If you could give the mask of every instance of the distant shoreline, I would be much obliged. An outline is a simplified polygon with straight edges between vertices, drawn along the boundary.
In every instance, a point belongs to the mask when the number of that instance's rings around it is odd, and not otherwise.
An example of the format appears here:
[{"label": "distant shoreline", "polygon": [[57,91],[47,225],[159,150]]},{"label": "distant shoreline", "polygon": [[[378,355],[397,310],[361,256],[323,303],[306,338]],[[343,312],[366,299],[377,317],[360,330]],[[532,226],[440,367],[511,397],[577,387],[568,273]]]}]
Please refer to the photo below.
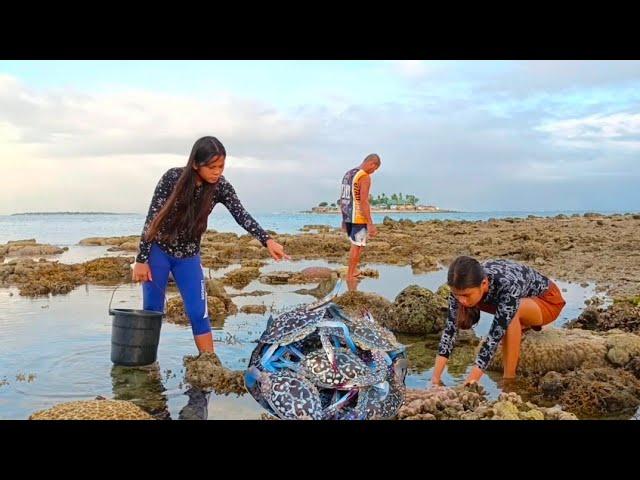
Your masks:
[{"label": "distant shoreline", "polygon": [[135,213],[126,213],[104,212],[25,212],[21,213],[14,213],[9,216],[16,216],[39,215],[44,215],[42,216],[51,215],[132,215]]},{"label": "distant shoreline", "polygon": [[[403,209],[399,210],[389,209],[381,210],[375,209],[371,209],[372,214],[382,213],[387,214],[402,214],[407,213],[428,214],[451,213],[468,213],[466,212],[451,210],[413,210]],[[318,214],[329,214],[334,215],[342,213],[340,210],[322,211],[315,211],[309,210],[307,211],[302,211],[299,213]]]}]

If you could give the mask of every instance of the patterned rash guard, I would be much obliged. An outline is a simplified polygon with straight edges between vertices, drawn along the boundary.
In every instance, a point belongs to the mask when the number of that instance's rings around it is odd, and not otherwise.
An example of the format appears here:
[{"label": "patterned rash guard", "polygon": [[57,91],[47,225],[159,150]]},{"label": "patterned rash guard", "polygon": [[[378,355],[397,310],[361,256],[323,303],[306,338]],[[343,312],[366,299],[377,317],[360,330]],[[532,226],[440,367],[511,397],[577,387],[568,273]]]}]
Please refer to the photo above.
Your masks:
[{"label": "patterned rash guard", "polygon": [[[169,243],[157,240],[145,241],[144,237],[153,219],[165,204],[173,191],[183,171],[183,167],[170,169],[163,175],[156,187],[142,233],[136,262],[145,263],[148,259],[152,243],[156,243],[163,251],[172,256],[178,258],[192,257],[198,254],[200,250],[200,240],[188,239],[184,232],[178,232],[175,240]],[[244,208],[239,200],[233,187],[222,175],[217,183],[216,193],[209,211],[210,213],[217,203],[223,203],[239,225],[256,238],[265,246],[267,241],[270,237]],[[198,199],[202,191],[202,187],[197,187],[194,199]]]},{"label": "patterned rash guard", "polygon": [[341,212],[343,217],[343,221],[348,223],[363,224],[367,224],[367,219],[363,211],[361,201],[361,188],[360,181],[370,176],[365,171],[357,167],[346,172],[341,183],[341,191],[340,200]]},{"label": "patterned rash guard", "polygon": [[[497,347],[519,307],[521,298],[541,296],[549,287],[549,279],[530,267],[508,260],[492,260],[482,263],[486,275],[489,281],[489,290],[481,302],[486,304],[495,306],[496,312],[488,333],[480,349],[475,364],[484,371],[488,366],[495,353]],[[448,319],[439,344],[438,354],[448,358],[454,346],[457,329],[456,320],[458,302],[454,296],[450,294]]]}]

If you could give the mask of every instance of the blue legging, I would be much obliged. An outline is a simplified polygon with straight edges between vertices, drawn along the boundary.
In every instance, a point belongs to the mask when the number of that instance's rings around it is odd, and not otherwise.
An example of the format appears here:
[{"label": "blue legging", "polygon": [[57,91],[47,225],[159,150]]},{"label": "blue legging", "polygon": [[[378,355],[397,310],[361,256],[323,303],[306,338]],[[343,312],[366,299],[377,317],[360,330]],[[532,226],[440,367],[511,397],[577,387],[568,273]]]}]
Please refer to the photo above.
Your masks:
[{"label": "blue legging", "polygon": [[165,253],[155,242],[151,248],[148,262],[154,282],[143,282],[143,308],[147,310],[164,311],[165,292],[168,281],[169,272],[172,273],[178,287],[183,300],[186,313],[190,321],[194,336],[210,332],[211,329],[207,306],[206,285],[201,265],[200,255],[186,258],[176,258]]}]

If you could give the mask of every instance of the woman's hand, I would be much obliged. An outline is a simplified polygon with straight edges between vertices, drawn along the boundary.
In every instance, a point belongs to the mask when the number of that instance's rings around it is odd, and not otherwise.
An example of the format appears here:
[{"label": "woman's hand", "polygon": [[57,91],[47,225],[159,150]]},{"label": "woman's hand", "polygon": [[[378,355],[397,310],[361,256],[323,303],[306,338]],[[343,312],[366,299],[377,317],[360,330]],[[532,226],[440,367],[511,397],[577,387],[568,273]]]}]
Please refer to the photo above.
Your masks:
[{"label": "woman's hand", "polygon": [[484,373],[479,367],[475,366],[474,366],[469,374],[469,375],[465,381],[464,385],[466,386],[475,383],[477,383]]},{"label": "woman's hand", "polygon": [[136,262],[133,267],[132,274],[132,280],[135,282],[139,282],[152,281],[152,276],[150,268],[147,263],[138,263]]},{"label": "woman's hand", "polygon": [[285,253],[283,247],[272,239],[268,239],[266,244],[266,248],[267,248],[271,256],[277,261],[284,259],[291,260],[291,257]]},{"label": "woman's hand", "polygon": [[367,231],[370,237],[375,237],[378,233],[377,229],[373,223],[369,223],[371,224],[367,224]]},{"label": "woman's hand", "polygon": [[443,373],[445,368],[448,361],[448,357],[437,355],[435,362],[434,370],[432,374],[431,387],[444,386],[441,380],[441,376]]}]

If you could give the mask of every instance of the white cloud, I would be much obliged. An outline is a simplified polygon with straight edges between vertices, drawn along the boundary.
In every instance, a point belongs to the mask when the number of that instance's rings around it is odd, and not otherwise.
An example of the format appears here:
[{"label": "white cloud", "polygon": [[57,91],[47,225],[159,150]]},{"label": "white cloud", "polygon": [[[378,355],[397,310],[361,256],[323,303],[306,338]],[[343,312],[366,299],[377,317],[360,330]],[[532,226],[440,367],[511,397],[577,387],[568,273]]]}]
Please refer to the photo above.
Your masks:
[{"label": "white cloud", "polygon": [[635,151],[640,150],[640,113],[623,112],[606,115],[597,114],[579,118],[573,118],[547,122],[537,127],[538,130],[549,134],[553,142],[559,146],[574,148],[615,148]]},{"label": "white cloud", "polygon": [[268,105],[227,96],[220,97],[213,95],[209,98],[197,98],[186,95],[180,96],[137,90],[87,94],[78,92],[34,92],[13,79],[3,76],[0,85],[0,121],[10,126],[22,142],[31,144],[45,153],[66,156],[126,154],[149,152],[150,148],[160,152],[181,153],[188,149],[198,136],[214,134],[229,145],[250,139],[254,142],[272,145],[295,140],[308,128],[303,119],[295,121]]}]

